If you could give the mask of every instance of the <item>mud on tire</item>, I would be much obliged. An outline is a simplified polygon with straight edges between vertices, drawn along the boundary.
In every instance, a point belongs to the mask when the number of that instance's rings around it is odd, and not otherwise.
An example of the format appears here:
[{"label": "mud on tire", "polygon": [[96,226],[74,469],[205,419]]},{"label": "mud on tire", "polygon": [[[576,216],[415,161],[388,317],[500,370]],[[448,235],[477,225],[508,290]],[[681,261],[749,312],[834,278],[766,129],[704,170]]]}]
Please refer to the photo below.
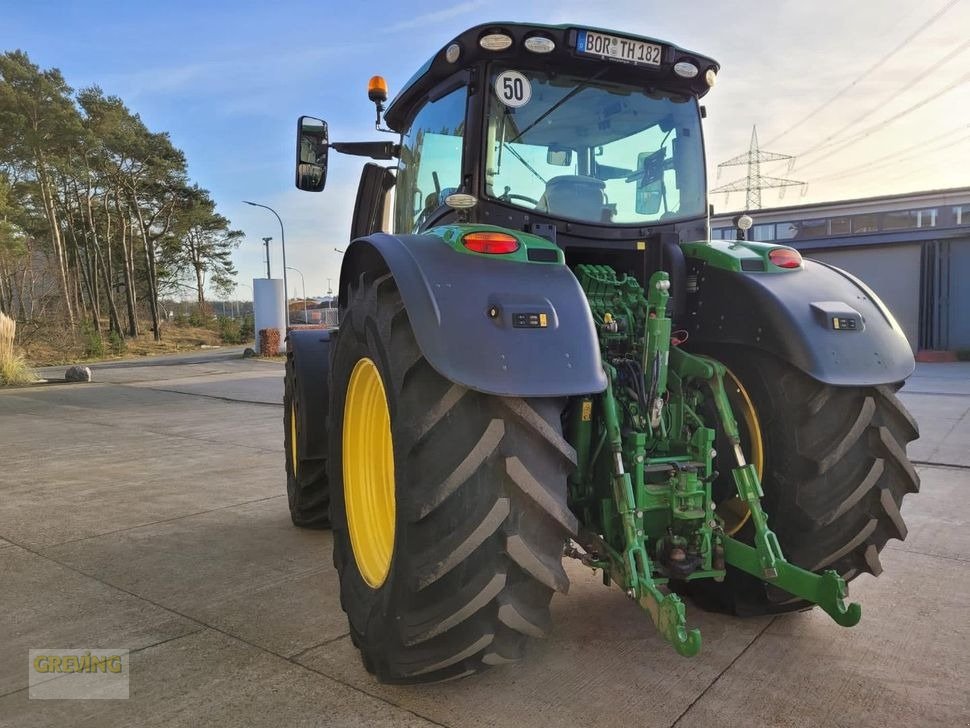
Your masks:
[{"label": "mud on tire", "polygon": [[[560,417],[564,401],[551,399],[528,400],[484,395],[443,379],[421,355],[399,294],[390,274],[371,280],[364,278],[350,290],[331,366],[330,466],[335,565],[339,573],[342,608],[347,612],[353,643],[360,649],[365,666],[384,682],[427,682],[461,677],[494,665],[520,660],[528,638],[545,636],[550,630],[549,603],[554,591],[567,592],[569,582],[560,562],[564,543],[577,522],[566,506],[566,478],[575,463],[575,453],[561,436]],[[396,517],[393,552],[387,577],[378,588],[371,588],[363,579],[355,561],[349,534],[343,493],[342,436],[346,392],[351,371],[363,356],[374,361],[382,378],[389,410],[394,454]]]}]

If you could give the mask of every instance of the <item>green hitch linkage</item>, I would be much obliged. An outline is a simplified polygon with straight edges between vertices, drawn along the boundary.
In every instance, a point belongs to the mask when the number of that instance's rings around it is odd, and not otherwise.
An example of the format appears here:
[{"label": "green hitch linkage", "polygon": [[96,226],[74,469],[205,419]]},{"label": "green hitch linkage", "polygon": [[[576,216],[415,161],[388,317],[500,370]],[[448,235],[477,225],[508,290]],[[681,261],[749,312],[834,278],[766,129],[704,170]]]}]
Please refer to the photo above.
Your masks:
[{"label": "green hitch linkage", "polygon": [[795,596],[818,605],[839,625],[850,628],[861,620],[861,606],[856,603],[844,604],[847,593],[845,581],[834,570],[827,570],[821,574],[816,574],[788,562],[783,555],[776,536],[768,527],[766,515],[761,507],[762,489],[755,467],[746,463],[740,447],[740,436],[723,384],[724,366],[711,361],[712,375],[709,380],[722,426],[732,445],[738,465],[732,472],[739,496],[748,506],[755,529],[754,548],[726,535],[723,540],[726,562]]},{"label": "green hitch linkage", "polygon": [[608,381],[606,391],[601,395],[613,465],[613,494],[623,525],[626,546],[622,559],[622,567],[611,559],[613,581],[629,589],[628,593],[651,617],[660,634],[683,656],[692,656],[698,653],[701,647],[701,635],[698,629],[687,629],[684,603],[675,595],[662,593],[652,578],[650,560],[643,543],[643,532],[638,530],[635,519],[636,505],[631,478],[624,468],[622,454],[622,440],[618,414],[612,386],[616,371],[609,365],[604,365]]}]

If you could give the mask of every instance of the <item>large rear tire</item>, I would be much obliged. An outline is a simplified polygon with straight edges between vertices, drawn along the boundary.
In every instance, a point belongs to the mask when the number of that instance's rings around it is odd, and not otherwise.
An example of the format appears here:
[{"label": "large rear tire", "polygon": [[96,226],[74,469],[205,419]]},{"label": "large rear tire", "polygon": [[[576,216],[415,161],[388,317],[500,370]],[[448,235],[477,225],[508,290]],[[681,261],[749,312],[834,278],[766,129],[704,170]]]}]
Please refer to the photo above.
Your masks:
[{"label": "large rear tire", "polygon": [[298,527],[321,529],[328,527],[330,498],[326,464],[326,458],[311,457],[306,443],[317,433],[307,432],[308,424],[313,419],[304,416],[307,408],[313,406],[306,397],[294,363],[295,352],[289,351],[287,355],[284,384],[284,448],[288,503],[292,522]]},{"label": "large rear tire", "polygon": [[566,504],[566,479],[575,462],[575,453],[561,435],[560,416],[564,402],[556,399],[520,399],[484,395],[443,379],[421,354],[392,276],[384,275],[372,280],[365,278],[348,292],[348,302],[336,340],[331,372],[330,468],[335,565],[339,573],[342,608],[347,612],[352,641],[361,650],[364,666],[384,682],[427,682],[459,677],[521,658],[527,638],[545,636],[550,628],[549,604],[554,591],[567,592],[569,582],[561,564],[563,545],[577,525]]},{"label": "large rear tire", "polygon": [[[736,377],[734,402],[743,402],[748,393],[761,434],[764,459],[764,510],[788,560],[811,571],[834,569],[848,582],[863,572],[878,576],[882,569],[878,555],[890,538],[904,540],[907,530],[899,509],[905,495],[919,490],[919,477],[906,455],[906,445],[918,437],[918,426],[895,395],[896,387],[885,385],[870,387],[837,387],[820,383],[789,364],[756,350],[729,350],[716,353]],[[730,566],[724,583],[705,580],[690,583],[689,592],[702,607],[742,615],[759,615],[803,609],[811,605]],[[742,411],[737,413],[744,440],[751,442],[751,427]],[[750,521],[739,530],[737,537],[750,542],[754,531]]]}]

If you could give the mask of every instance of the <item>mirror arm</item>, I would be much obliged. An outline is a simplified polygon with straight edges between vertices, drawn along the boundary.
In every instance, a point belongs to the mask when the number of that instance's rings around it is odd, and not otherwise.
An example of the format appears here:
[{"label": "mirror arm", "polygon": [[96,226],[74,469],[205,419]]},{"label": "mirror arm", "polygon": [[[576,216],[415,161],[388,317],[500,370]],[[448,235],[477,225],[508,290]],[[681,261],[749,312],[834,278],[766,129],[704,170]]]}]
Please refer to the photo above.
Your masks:
[{"label": "mirror arm", "polygon": [[381,160],[389,160],[394,159],[400,156],[400,145],[390,142],[333,142],[328,145],[331,149],[339,153],[355,156],[363,156]]}]

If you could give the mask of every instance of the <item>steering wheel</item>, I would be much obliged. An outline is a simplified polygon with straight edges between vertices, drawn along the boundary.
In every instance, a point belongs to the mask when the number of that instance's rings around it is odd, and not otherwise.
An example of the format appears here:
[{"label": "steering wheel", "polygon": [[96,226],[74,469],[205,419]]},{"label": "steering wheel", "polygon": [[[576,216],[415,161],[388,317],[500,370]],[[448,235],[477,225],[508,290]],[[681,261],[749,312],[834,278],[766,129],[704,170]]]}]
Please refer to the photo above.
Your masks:
[{"label": "steering wheel", "polygon": [[524,195],[512,193],[507,193],[498,198],[503,201],[521,200],[530,203],[535,207],[537,207],[539,203],[538,200]]}]

